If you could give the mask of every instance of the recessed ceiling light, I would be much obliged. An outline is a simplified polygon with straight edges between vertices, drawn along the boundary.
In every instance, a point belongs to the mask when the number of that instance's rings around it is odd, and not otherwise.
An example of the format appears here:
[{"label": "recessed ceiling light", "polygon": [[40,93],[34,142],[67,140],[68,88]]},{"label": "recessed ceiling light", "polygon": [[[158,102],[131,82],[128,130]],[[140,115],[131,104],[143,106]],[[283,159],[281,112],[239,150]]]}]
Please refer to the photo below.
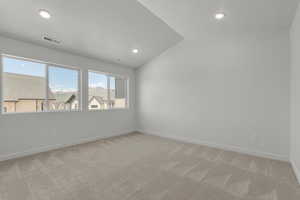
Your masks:
[{"label": "recessed ceiling light", "polygon": [[135,54],[136,54],[140,51],[138,49],[134,49],[131,51]]},{"label": "recessed ceiling light", "polygon": [[40,10],[39,11],[39,15],[44,18],[47,19],[51,18],[51,16],[49,12],[46,10],[42,9]]},{"label": "recessed ceiling light", "polygon": [[216,13],[215,15],[215,19],[220,20],[222,20],[225,16],[225,14],[220,12],[221,13]]}]

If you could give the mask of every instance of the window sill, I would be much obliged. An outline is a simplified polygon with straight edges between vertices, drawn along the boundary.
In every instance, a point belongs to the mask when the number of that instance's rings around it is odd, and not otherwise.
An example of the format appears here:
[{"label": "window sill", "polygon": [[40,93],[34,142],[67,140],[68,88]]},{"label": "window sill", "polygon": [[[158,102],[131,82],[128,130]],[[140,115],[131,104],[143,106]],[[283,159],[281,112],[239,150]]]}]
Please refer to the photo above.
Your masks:
[{"label": "window sill", "polygon": [[102,112],[117,111],[127,111],[131,109],[127,107],[125,108],[118,108],[104,109],[93,109],[87,111],[89,112]]},{"label": "window sill", "polygon": [[0,114],[4,115],[8,115],[23,114],[37,114],[46,113],[44,114],[53,113],[67,113],[78,112],[82,112],[82,110],[64,110],[60,111],[46,111],[30,112],[6,112],[8,113],[3,112]]},{"label": "window sill", "polygon": [[32,115],[30,114],[41,114],[58,113],[72,113],[89,112],[103,112],[120,111],[128,111],[131,109],[128,107],[126,108],[119,108],[107,109],[91,110],[85,110],[87,111],[79,110],[73,110],[67,111],[69,110],[55,111],[48,111],[40,112],[42,111],[36,112],[15,112],[5,113],[3,112],[0,114],[5,115],[17,115],[21,114],[20,115],[28,114]]}]

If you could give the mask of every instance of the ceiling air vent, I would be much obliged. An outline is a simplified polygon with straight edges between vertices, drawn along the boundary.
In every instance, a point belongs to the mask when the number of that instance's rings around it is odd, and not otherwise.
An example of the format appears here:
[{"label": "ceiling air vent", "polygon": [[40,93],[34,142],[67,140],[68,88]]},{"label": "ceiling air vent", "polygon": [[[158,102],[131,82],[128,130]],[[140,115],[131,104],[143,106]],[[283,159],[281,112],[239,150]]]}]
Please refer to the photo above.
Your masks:
[{"label": "ceiling air vent", "polygon": [[47,36],[44,36],[43,39],[47,41],[53,43],[58,44],[62,43],[58,40],[54,39]]}]

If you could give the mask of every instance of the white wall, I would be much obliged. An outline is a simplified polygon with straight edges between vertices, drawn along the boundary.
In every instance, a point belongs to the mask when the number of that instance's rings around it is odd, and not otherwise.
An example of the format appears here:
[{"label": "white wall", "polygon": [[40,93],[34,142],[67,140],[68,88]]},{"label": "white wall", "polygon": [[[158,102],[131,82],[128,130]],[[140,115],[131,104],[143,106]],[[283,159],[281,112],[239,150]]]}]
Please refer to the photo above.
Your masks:
[{"label": "white wall", "polygon": [[139,130],[149,133],[201,143],[279,159],[288,159],[289,151],[289,45],[289,35],[287,30],[277,33],[267,33],[243,35],[212,36],[194,41],[185,40],[169,50],[137,71],[137,113],[139,121]]},{"label": "white wall", "polygon": [[[130,109],[122,110],[88,112],[87,110],[80,112],[48,113],[12,114],[0,115],[0,160],[55,148],[64,145],[73,144],[95,139],[127,133],[136,130],[135,121],[135,79],[134,70],[124,67],[70,54],[52,49],[42,47],[10,39],[4,37],[0,37],[0,53],[2,53],[54,63],[78,67],[84,71],[83,82],[87,82],[87,69],[97,70],[130,76]],[[87,84],[82,84],[85,92],[83,95],[87,95]]]},{"label": "white wall", "polygon": [[298,8],[298,11],[295,17],[291,31],[291,88],[291,153],[290,158],[293,164],[296,173],[300,184],[300,55],[300,8]]}]

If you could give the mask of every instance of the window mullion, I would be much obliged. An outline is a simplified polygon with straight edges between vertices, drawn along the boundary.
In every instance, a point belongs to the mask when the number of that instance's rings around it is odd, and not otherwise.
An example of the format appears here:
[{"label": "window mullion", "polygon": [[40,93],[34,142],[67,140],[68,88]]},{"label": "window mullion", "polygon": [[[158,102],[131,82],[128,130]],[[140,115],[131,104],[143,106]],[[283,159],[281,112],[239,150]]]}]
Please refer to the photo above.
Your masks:
[{"label": "window mullion", "polygon": [[110,102],[111,104],[110,99],[111,101],[110,92],[110,77],[111,76],[107,75],[107,82],[108,94],[108,98],[107,96],[108,100],[108,107],[110,110],[111,106]]},{"label": "window mullion", "polygon": [[46,103],[45,110],[48,111],[50,110],[49,105],[49,66],[50,65],[46,64],[46,72],[45,70],[46,76],[46,85],[45,83],[46,87],[46,93],[45,98],[46,96],[46,101],[45,101]]},{"label": "window mullion", "polygon": [[77,84],[78,90],[77,94],[78,106],[77,110],[82,111],[82,87],[81,80],[82,82],[82,77],[81,73],[82,74],[81,70],[78,70],[78,75],[77,79],[78,83]]},{"label": "window mullion", "polygon": [[4,111],[4,96],[3,92],[4,88],[3,82],[4,84],[3,77],[4,79],[3,74],[4,74],[3,65],[3,57],[4,56],[0,55],[0,74],[1,72],[0,77],[0,99],[1,103],[0,101],[0,107],[1,111],[0,113],[3,113]]},{"label": "window mullion", "polygon": [[129,105],[129,85],[130,87],[129,79],[126,78],[125,81],[124,88],[125,86],[124,90],[125,88],[125,105],[128,109]]}]

